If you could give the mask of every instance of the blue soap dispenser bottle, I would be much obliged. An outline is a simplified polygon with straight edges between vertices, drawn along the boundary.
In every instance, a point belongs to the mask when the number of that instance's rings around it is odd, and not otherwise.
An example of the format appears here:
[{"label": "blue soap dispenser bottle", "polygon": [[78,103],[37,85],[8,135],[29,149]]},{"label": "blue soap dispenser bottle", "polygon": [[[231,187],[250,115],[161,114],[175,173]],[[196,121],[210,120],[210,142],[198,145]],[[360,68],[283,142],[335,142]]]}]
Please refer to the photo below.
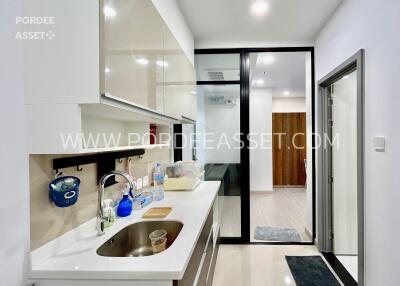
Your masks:
[{"label": "blue soap dispenser bottle", "polygon": [[130,190],[129,184],[127,184],[126,183],[125,188],[123,191],[123,197],[121,200],[118,205],[117,211],[117,215],[120,217],[125,217],[129,216],[132,212],[132,201],[129,194]]}]

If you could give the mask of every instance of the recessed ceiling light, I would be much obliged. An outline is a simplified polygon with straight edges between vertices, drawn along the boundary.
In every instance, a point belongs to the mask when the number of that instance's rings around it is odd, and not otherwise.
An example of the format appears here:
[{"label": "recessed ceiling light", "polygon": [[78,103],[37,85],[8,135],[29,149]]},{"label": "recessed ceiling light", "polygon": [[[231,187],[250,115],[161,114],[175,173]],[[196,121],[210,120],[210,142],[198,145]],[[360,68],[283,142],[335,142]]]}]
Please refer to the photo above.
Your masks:
[{"label": "recessed ceiling light", "polygon": [[285,276],[284,279],[284,283],[287,285],[291,285],[291,280],[289,276]]},{"label": "recessed ceiling light", "polygon": [[264,0],[256,0],[258,1],[254,1],[251,5],[251,12],[256,16],[262,16],[269,10],[269,6],[267,2]]},{"label": "recessed ceiling light", "polygon": [[112,7],[108,6],[104,6],[103,11],[104,14],[106,18],[112,18],[116,16],[117,12]]},{"label": "recessed ceiling light", "polygon": [[266,55],[268,56],[264,56],[263,59],[263,63],[268,65],[273,63],[275,60],[275,58],[271,55]]},{"label": "recessed ceiling light", "polygon": [[195,95],[198,93],[195,91],[191,91],[190,94]]},{"label": "recessed ceiling light", "polygon": [[106,67],[104,71],[105,73],[109,73],[110,71],[110,69]]},{"label": "recessed ceiling light", "polygon": [[160,60],[156,62],[157,65],[161,67],[168,67],[168,65],[169,65],[167,61],[162,61]]},{"label": "recessed ceiling light", "polygon": [[286,90],[286,92],[285,90],[283,94],[286,96],[288,96],[292,93],[288,90]]},{"label": "recessed ceiling light", "polygon": [[141,65],[146,65],[150,62],[145,58],[140,58],[136,60],[137,63]]}]

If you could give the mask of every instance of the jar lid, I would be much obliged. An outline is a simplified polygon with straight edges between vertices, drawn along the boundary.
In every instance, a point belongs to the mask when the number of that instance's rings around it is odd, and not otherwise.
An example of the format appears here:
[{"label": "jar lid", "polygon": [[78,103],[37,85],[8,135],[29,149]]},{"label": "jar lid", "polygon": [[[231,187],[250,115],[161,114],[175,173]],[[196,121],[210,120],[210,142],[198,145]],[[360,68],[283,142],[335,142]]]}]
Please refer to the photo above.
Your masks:
[{"label": "jar lid", "polygon": [[67,178],[64,180],[64,184],[68,186],[72,186],[74,183],[74,179],[72,178]]}]

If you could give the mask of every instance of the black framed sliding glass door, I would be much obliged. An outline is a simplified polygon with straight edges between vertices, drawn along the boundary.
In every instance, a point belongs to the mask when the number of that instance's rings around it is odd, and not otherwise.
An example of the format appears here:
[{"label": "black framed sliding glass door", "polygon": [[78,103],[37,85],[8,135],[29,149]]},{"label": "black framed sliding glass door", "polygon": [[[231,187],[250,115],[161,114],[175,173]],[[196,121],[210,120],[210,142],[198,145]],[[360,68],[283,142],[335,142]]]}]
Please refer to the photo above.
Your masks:
[{"label": "black framed sliding glass door", "polygon": [[[314,155],[315,138],[314,133],[314,49],[310,47],[302,47],[298,48],[251,48],[229,49],[205,49],[195,50],[195,62],[197,73],[197,79],[198,115],[196,125],[197,135],[196,150],[197,158],[205,167],[205,180],[218,180],[222,182],[218,197],[221,238],[221,243],[313,244],[315,237],[315,181],[314,174],[315,170]],[[255,82],[259,76],[252,69],[252,60],[260,58],[266,61],[271,60],[270,54],[281,53],[281,58],[285,59],[288,54],[297,52],[302,53],[310,60],[308,65],[302,65],[308,75],[307,79],[303,79],[310,93],[309,99],[310,115],[309,142],[309,146],[313,147],[312,154],[308,160],[309,172],[307,182],[310,182],[309,223],[309,240],[289,241],[253,241],[254,231],[251,227],[251,205],[250,201],[251,191],[251,166],[250,162],[251,152],[251,90],[262,82]],[[267,77],[271,75],[267,70],[263,75]],[[282,89],[281,94],[287,94]]]}]

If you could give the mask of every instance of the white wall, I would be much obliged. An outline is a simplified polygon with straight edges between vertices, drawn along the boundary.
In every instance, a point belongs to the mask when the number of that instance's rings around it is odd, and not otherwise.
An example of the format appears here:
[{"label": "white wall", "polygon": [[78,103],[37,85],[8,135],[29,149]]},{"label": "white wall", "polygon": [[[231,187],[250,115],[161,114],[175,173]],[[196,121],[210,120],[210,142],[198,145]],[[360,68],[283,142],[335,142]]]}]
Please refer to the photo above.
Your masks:
[{"label": "white wall", "polygon": [[194,125],[192,124],[183,124],[182,127],[182,133],[185,139],[183,139],[182,160],[185,161],[192,160],[193,158],[193,152],[192,154],[193,146],[193,139]]},{"label": "white wall", "polygon": [[[206,102],[205,125],[205,133],[215,134],[215,136],[207,136],[206,140],[214,139],[213,142],[206,143],[207,148],[205,156],[205,161],[208,163],[221,163],[240,164],[240,155],[239,142],[234,142],[234,134],[240,132],[240,104],[238,100],[235,106],[207,105]],[[224,138],[220,136],[227,136]],[[226,141],[227,145],[224,144]]]},{"label": "white wall", "polygon": [[303,98],[273,98],[272,101],[272,112],[275,113],[283,113],[302,112],[306,112],[306,99],[305,97]]},{"label": "white wall", "polygon": [[[400,222],[399,207],[400,197],[398,177],[399,173],[399,158],[400,134],[398,125],[400,121],[398,85],[400,76],[400,58],[398,52],[400,48],[399,25],[400,1],[396,0],[376,1],[372,0],[346,0],[321,32],[316,41],[316,77],[317,81],[360,49],[365,49],[365,144],[365,228],[366,286],[385,285],[397,285],[400,278],[398,267],[400,260],[397,249],[398,239],[400,235]],[[387,141],[386,152],[374,152],[372,148],[372,138],[376,135],[384,135]]]},{"label": "white wall", "polygon": [[2,2],[2,7],[0,11],[0,30],[2,49],[0,56],[0,79],[2,90],[0,109],[0,130],[1,134],[0,147],[0,157],[2,163],[0,169],[0,196],[2,200],[1,208],[2,217],[0,224],[1,233],[0,238],[0,253],[1,285],[14,286],[23,285],[28,272],[29,262],[29,218],[28,167],[28,159],[25,147],[25,125],[23,88],[22,42],[14,39],[16,33],[15,16],[21,14],[22,0],[7,0]]},{"label": "white wall", "polygon": [[[235,139],[235,134],[240,134],[240,103],[237,99],[235,106],[223,105],[212,105],[208,103],[201,90],[198,94],[200,97],[198,104],[199,108],[198,113],[199,114],[197,128],[196,132],[199,133],[198,145],[200,149],[198,154],[203,163],[225,163],[236,164],[240,163],[240,142]],[[237,139],[240,139],[238,135]],[[202,113],[205,115],[200,115]]]},{"label": "white wall", "polygon": [[[258,147],[250,150],[250,191],[273,191],[272,150],[272,138],[270,135],[272,132],[272,93],[271,89],[250,89],[250,134],[256,134],[254,138],[258,142]],[[261,146],[261,139],[260,134],[268,134],[265,138],[265,146]]]}]

